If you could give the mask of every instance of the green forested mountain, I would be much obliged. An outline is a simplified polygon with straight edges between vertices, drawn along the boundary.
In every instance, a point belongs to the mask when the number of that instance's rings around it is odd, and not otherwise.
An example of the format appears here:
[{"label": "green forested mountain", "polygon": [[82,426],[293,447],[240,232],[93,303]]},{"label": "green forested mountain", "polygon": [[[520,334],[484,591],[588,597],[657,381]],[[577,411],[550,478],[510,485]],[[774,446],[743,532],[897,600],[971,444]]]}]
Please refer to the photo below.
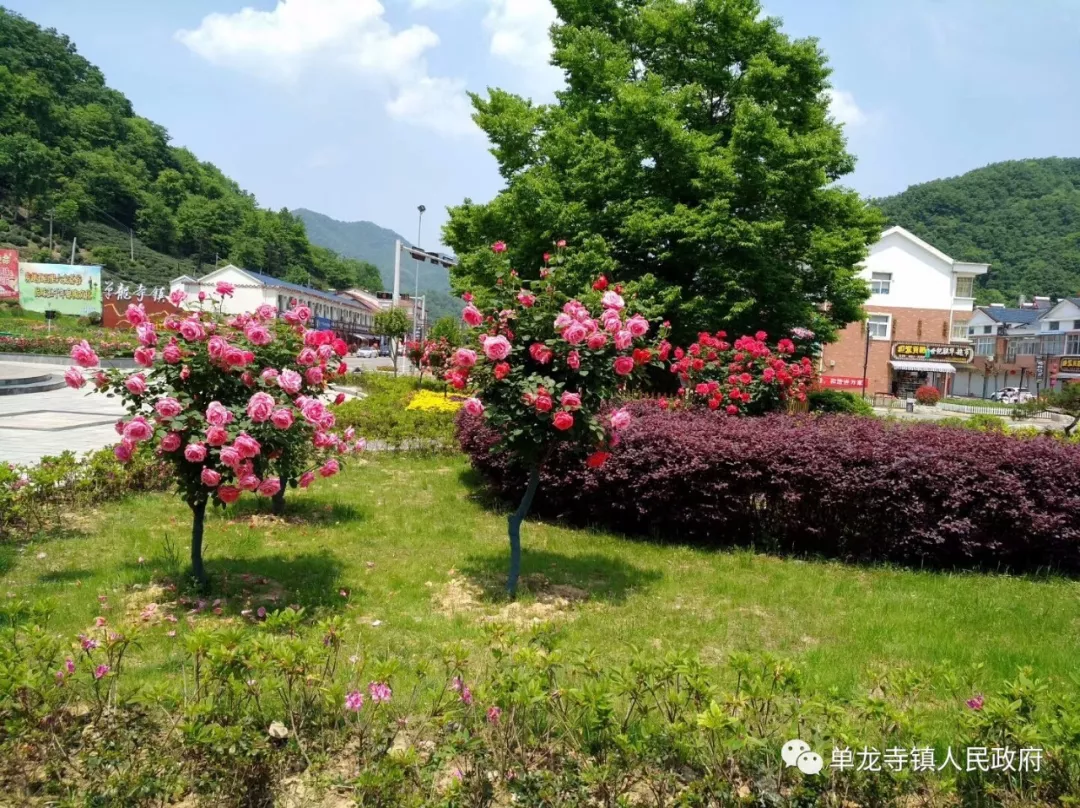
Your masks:
[{"label": "green forested mountain", "polygon": [[1018,295],[1048,295],[1058,297],[1080,294],[1080,158],[1046,158],[996,163],[958,176],[913,186],[898,195],[875,201],[887,216],[889,224],[903,226],[956,259],[991,263],[990,273],[979,281],[981,303],[1014,301]]},{"label": "green forested mountain", "polygon": [[[393,283],[394,255],[395,240],[400,240],[407,245],[412,243],[399,234],[368,221],[343,222],[320,213],[301,208],[293,211],[294,215],[305,223],[309,237],[313,243],[330,249],[348,258],[370,263],[377,267],[382,280],[382,289],[391,290]],[[419,269],[419,292],[427,296],[428,308],[434,319],[449,314],[459,315],[463,304],[451,295],[448,271],[444,268],[428,263],[418,265],[404,257],[401,268],[401,292],[412,295],[416,282],[415,271]]]},{"label": "green forested mountain", "polygon": [[[70,246],[72,236],[91,251],[85,258],[103,263],[113,273],[143,282],[164,283],[187,263],[198,268],[224,260],[290,280],[333,288],[380,285],[375,269],[310,243],[303,222],[285,209],[278,212],[260,209],[253,197],[211,164],[200,161],[188,150],[171,146],[166,129],[136,114],[123,94],[106,86],[102,72],[79,55],[70,39],[0,7],[0,214],[14,246],[36,245],[36,260],[67,260],[61,248],[41,255],[42,234],[50,217],[56,237]],[[127,251],[121,246],[131,230],[141,246],[133,262],[130,238]]]}]

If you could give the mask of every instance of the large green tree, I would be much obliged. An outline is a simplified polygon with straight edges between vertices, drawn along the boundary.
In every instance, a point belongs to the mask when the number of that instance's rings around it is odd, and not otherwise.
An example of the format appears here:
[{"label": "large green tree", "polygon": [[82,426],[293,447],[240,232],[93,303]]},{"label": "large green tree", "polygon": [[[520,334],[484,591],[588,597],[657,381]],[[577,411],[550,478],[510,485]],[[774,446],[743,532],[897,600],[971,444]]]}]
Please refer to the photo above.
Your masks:
[{"label": "large green tree", "polygon": [[552,29],[553,63],[564,71],[566,85],[552,105],[538,105],[496,88],[485,98],[474,96],[475,120],[488,136],[506,186],[489,204],[466,202],[452,209],[443,237],[461,259],[452,277],[456,290],[491,288],[495,265],[488,244],[506,239],[514,265],[525,277],[536,277],[544,255],[561,238],[579,248],[568,269],[582,286],[603,270],[622,280],[655,278],[655,290],[682,338],[699,329],[766,330],[777,335],[794,326],[808,326],[825,334],[858,317],[867,291],[854,269],[881,228],[880,214],[836,182],[854,168],[841,127],[828,116],[829,67],[815,40],[791,40],[754,0],[553,0],[560,19]]}]

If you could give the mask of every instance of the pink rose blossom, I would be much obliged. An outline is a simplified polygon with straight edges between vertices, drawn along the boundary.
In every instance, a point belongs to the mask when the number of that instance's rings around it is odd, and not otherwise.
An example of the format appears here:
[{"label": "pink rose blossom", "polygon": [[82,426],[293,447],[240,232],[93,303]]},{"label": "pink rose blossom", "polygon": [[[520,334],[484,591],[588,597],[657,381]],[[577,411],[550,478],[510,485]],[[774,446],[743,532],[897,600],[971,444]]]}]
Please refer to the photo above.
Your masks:
[{"label": "pink rose blossom", "polygon": [[228,433],[223,427],[215,426],[211,426],[206,433],[206,441],[208,445],[215,447],[223,446],[228,440]]},{"label": "pink rose blossom", "polygon": [[562,336],[567,342],[573,345],[579,344],[587,338],[588,334],[587,328],[579,322],[574,322],[564,330]]},{"label": "pink rose blossom", "polygon": [[262,482],[259,477],[253,474],[244,474],[238,481],[238,486],[241,490],[254,492],[258,490]]},{"label": "pink rose blossom", "polygon": [[263,496],[272,497],[276,495],[281,489],[281,484],[278,478],[270,478],[263,481],[258,488],[258,493]]},{"label": "pink rose blossom", "polygon": [[454,359],[454,363],[460,367],[466,368],[475,366],[477,359],[477,355],[475,351],[467,348],[460,348],[455,352]]},{"label": "pink rose blossom", "polygon": [[160,444],[160,447],[163,452],[174,452],[180,447],[182,440],[180,433],[174,432],[170,432],[163,437]]},{"label": "pink rose blossom", "polygon": [[169,295],[169,300],[174,306],[179,307],[186,301],[186,292],[182,289],[174,289]]},{"label": "pink rose blossom", "polygon": [[635,315],[626,322],[627,328],[634,337],[643,337],[649,332],[649,324],[647,320],[640,315]]},{"label": "pink rose blossom", "polygon": [[210,337],[207,341],[207,349],[209,356],[213,359],[218,360],[222,359],[226,351],[229,347],[227,340],[218,335]]},{"label": "pink rose blossom", "polygon": [[261,446],[258,441],[245,433],[240,433],[234,441],[234,446],[240,454],[241,457],[247,459],[253,458],[259,455],[261,451]]},{"label": "pink rose blossom", "polygon": [[506,358],[509,354],[511,350],[511,344],[504,335],[497,335],[486,340],[483,345],[483,350],[487,359],[494,361],[500,361]]},{"label": "pink rose blossom", "polygon": [[322,477],[327,478],[337,474],[340,470],[340,466],[337,460],[333,459],[329,459],[319,470],[319,473]]},{"label": "pink rose blossom", "polygon": [[223,427],[232,422],[234,416],[230,410],[218,401],[212,401],[208,406],[205,415],[207,422],[213,426]]},{"label": "pink rose blossom", "polygon": [[250,397],[246,410],[247,414],[254,423],[261,423],[266,421],[270,418],[275,406],[275,402],[272,396],[264,392],[258,392]]},{"label": "pink rose blossom", "polygon": [[587,347],[591,350],[598,350],[604,347],[607,342],[608,338],[606,334],[602,332],[597,332],[591,335],[590,335],[587,341]]},{"label": "pink rose blossom", "polygon": [[191,372],[189,366],[184,365],[181,370],[179,376],[182,381],[186,381],[190,376]]},{"label": "pink rose blossom", "polygon": [[158,400],[154,406],[157,413],[163,418],[172,418],[178,415],[183,411],[184,407],[177,399],[170,397],[165,397]]},{"label": "pink rose blossom", "polygon": [[309,366],[317,364],[319,361],[318,355],[313,348],[307,347],[300,352],[297,357],[297,363],[304,366]]},{"label": "pink rose blossom", "polygon": [[213,488],[218,486],[221,480],[221,474],[218,472],[208,467],[203,467],[200,476],[201,481],[206,487]]},{"label": "pink rose blossom", "polygon": [[315,480],[315,473],[311,471],[306,471],[299,479],[298,484],[300,488],[305,489]]},{"label": "pink rose blossom", "polygon": [[603,294],[602,303],[605,309],[615,310],[617,311],[623,309],[625,305],[623,298],[617,293],[613,291],[608,291]]},{"label": "pink rose blossom", "polygon": [[610,421],[613,429],[618,430],[625,429],[631,423],[632,417],[628,411],[624,409],[618,409],[611,414]]},{"label": "pink rose blossom", "polygon": [[563,407],[570,410],[575,410],[581,408],[581,396],[577,393],[567,391],[562,394],[560,402]]},{"label": "pink rose blossom", "polygon": [[277,408],[271,414],[270,419],[274,426],[279,429],[287,429],[291,427],[294,421],[294,418],[290,410],[283,408]]},{"label": "pink rose blossom", "polygon": [[506,251],[507,247],[505,243],[501,241],[497,241],[491,245],[492,251],[496,253],[502,253]]},{"label": "pink rose blossom", "polygon": [[480,416],[484,411],[484,407],[482,403],[478,398],[470,397],[463,404],[463,408],[465,412],[472,416]]},{"label": "pink rose blossom", "polygon": [[136,443],[147,440],[152,437],[153,429],[143,416],[136,416],[124,426],[123,434],[125,439]]},{"label": "pink rose blossom", "polygon": [[64,374],[66,385],[74,389],[81,389],[86,383],[85,378],[80,370],[75,367],[70,367]]},{"label": "pink rose blossom", "polygon": [[536,296],[525,290],[522,290],[518,293],[517,298],[519,304],[526,308],[530,308],[535,304]]},{"label": "pink rose blossom", "polygon": [[275,384],[280,371],[273,368],[266,368],[260,373],[260,377],[267,385]]},{"label": "pink rose blossom", "polygon": [[206,458],[207,454],[207,450],[204,444],[200,443],[189,443],[184,450],[184,456],[187,461],[194,463],[202,463]]},{"label": "pink rose blossom", "polygon": [[236,468],[240,463],[242,459],[240,452],[234,447],[228,446],[221,449],[219,456],[221,463],[231,468]]},{"label": "pink rose blossom", "polygon": [[125,463],[131,460],[134,447],[134,445],[125,439],[123,440],[114,447],[114,455],[120,463]]},{"label": "pink rose blossom", "polygon": [[255,325],[248,328],[246,332],[246,336],[250,342],[256,345],[263,346],[270,344],[273,340],[273,336],[268,329],[260,325]]},{"label": "pink rose blossom", "polygon": [[293,395],[299,392],[303,383],[303,379],[300,374],[290,369],[286,369],[281,372],[277,379],[279,387],[288,394]]},{"label": "pink rose blossom", "polygon": [[626,356],[619,356],[614,362],[614,369],[616,374],[625,376],[631,374],[634,368],[634,362],[633,358]]},{"label": "pink rose blossom", "polygon": [[180,323],[179,330],[180,335],[188,342],[193,342],[202,341],[206,335],[204,328],[197,319],[186,319]]},{"label": "pink rose blossom", "polygon": [[144,306],[140,304],[128,304],[126,310],[125,317],[129,324],[133,326],[137,326],[148,321]]},{"label": "pink rose blossom", "polygon": [[570,351],[566,358],[567,366],[576,371],[580,368],[580,356],[577,351]]},{"label": "pink rose blossom", "polygon": [[80,367],[91,368],[99,365],[99,359],[97,355],[85,339],[71,346],[70,356]]},{"label": "pink rose blossom", "polygon": [[226,504],[230,504],[236,501],[242,492],[234,486],[226,485],[218,488],[216,493],[219,499]]},{"label": "pink rose blossom", "polygon": [[226,296],[232,296],[235,291],[234,285],[225,281],[219,281],[216,285],[216,291],[219,295]]},{"label": "pink rose blossom", "polygon": [[482,324],[483,320],[483,315],[476,307],[470,304],[464,308],[462,316],[463,321],[468,325],[472,327],[476,327]]},{"label": "pink rose blossom", "polygon": [[139,341],[143,346],[151,346],[156,345],[158,341],[158,337],[152,323],[148,321],[139,324],[136,328],[136,334]]},{"label": "pink rose blossom", "polygon": [[140,347],[134,351],[133,356],[135,363],[143,367],[152,367],[156,352],[153,347]]},{"label": "pink rose blossom", "polygon": [[322,384],[324,379],[322,369],[318,367],[310,367],[305,372],[304,377],[307,383],[312,386],[317,386]]},{"label": "pink rose blossom", "polygon": [[136,373],[127,377],[125,381],[125,388],[134,395],[142,395],[146,390],[146,383],[145,376],[140,373]]},{"label": "pink rose blossom", "polygon": [[573,416],[568,412],[560,411],[553,417],[553,426],[560,431],[564,431],[569,429],[573,426],[574,422]]},{"label": "pink rose blossom", "polygon": [[171,343],[163,349],[163,358],[166,363],[171,364],[175,364],[181,361],[182,355],[179,346],[174,343]]}]

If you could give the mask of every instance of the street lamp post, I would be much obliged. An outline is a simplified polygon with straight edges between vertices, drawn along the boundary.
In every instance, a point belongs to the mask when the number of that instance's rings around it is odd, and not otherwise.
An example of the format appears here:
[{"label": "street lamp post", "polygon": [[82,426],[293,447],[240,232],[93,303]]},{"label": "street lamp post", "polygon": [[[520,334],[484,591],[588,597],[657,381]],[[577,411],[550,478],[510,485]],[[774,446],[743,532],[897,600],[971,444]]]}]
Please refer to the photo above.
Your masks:
[{"label": "street lamp post", "polygon": [[[412,302],[412,307],[414,331],[414,339],[419,339],[419,324],[417,312],[419,274],[420,260],[414,259],[415,274],[414,277],[414,294]],[[417,207],[418,213],[418,233],[416,246],[417,250],[421,249],[420,245],[422,230],[422,217],[427,208],[422,204]]]}]

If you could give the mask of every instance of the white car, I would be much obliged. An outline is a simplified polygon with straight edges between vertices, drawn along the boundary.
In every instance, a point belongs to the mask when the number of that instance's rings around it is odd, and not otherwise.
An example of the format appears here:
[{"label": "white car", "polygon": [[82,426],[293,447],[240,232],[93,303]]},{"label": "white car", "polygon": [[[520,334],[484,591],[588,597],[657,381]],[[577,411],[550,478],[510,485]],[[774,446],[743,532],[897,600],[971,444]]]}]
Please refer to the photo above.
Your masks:
[{"label": "white car", "polygon": [[374,347],[363,347],[358,349],[357,349],[354,355],[358,358],[365,359],[375,359],[379,357],[379,349]]}]

